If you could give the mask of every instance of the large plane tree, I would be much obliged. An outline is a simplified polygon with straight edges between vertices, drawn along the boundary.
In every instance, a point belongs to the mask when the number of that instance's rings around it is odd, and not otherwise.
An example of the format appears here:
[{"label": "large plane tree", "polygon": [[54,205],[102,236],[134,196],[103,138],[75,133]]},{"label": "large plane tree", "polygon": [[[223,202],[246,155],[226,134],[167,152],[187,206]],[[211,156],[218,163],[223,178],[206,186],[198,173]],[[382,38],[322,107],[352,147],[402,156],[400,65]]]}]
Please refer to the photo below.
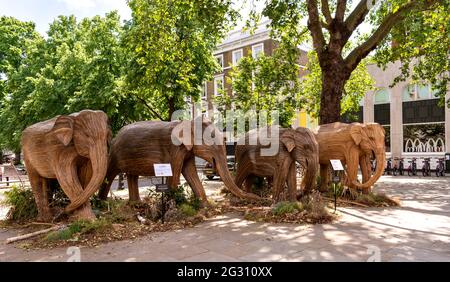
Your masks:
[{"label": "large plane tree", "polygon": [[[300,1],[288,0],[266,0],[262,14],[271,19],[272,29],[282,36],[298,36],[304,37],[306,33],[318,58],[321,71],[321,86],[319,119],[321,124],[330,123],[340,120],[341,114],[341,104],[343,97],[343,90],[352,73],[369,54],[374,54],[380,65],[384,65],[395,60],[402,60],[402,75],[395,80],[404,79],[411,75],[415,78],[429,81],[438,89],[442,100],[444,99],[449,77],[450,20],[449,16],[450,0],[362,0],[358,1],[346,0],[304,0]],[[370,32],[365,32],[360,28],[362,24],[369,27]]]}]

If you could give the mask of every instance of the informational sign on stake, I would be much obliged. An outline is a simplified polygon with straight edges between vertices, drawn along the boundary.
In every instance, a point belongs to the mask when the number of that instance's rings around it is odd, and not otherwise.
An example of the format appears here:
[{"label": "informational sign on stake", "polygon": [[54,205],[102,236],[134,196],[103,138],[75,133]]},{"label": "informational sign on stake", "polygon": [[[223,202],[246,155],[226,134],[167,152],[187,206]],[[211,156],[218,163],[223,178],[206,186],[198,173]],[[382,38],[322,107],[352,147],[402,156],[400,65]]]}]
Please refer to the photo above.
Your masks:
[{"label": "informational sign on stake", "polygon": [[332,166],[333,170],[338,171],[343,171],[344,169],[344,168],[340,160],[338,159],[333,159],[331,160],[330,161],[330,162]]},{"label": "informational sign on stake", "polygon": [[167,177],[173,176],[171,167],[170,163],[164,163],[160,164],[154,164],[155,177],[153,178],[152,179],[152,184],[155,184],[156,190],[156,192],[160,192],[162,193],[161,198],[161,209],[162,207],[161,214],[162,214],[161,219],[162,223],[164,223],[165,209],[165,203],[164,199],[165,197],[164,193],[169,191],[170,189],[169,185],[167,183]]},{"label": "informational sign on stake", "polygon": [[336,213],[337,205],[337,186],[340,182],[339,170],[340,171],[344,171],[344,168],[340,160],[338,159],[331,159],[330,162],[332,166],[333,170],[333,176],[332,183],[333,181],[334,199],[334,210]]},{"label": "informational sign on stake", "polygon": [[170,163],[163,163],[161,164],[154,164],[155,177],[156,176],[172,176],[172,171]]}]

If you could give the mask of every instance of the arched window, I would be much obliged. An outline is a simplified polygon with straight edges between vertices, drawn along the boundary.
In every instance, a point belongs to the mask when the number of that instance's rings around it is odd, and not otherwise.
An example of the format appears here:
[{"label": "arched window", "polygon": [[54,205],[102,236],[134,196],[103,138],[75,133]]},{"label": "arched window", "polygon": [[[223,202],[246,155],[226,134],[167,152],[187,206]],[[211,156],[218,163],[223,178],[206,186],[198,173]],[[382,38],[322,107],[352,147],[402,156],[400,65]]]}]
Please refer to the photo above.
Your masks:
[{"label": "arched window", "polygon": [[389,103],[390,100],[389,95],[388,89],[384,88],[383,88],[376,91],[374,97],[374,103],[376,104],[380,104]]}]

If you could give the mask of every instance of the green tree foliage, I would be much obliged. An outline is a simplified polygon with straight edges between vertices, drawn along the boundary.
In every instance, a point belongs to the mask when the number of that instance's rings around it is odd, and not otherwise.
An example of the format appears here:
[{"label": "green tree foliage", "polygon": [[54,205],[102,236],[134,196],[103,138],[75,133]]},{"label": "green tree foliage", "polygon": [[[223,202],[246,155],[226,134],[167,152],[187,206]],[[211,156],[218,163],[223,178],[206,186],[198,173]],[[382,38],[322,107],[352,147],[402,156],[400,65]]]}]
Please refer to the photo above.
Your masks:
[{"label": "green tree foliage", "polygon": [[[254,109],[257,113],[262,110],[269,111],[278,111],[280,125],[285,126],[290,126],[292,122],[293,117],[298,106],[298,95],[300,91],[300,83],[299,76],[300,66],[298,62],[300,55],[300,50],[298,46],[304,38],[303,37],[304,32],[292,28],[290,29],[275,29],[271,30],[271,36],[277,43],[276,48],[271,56],[259,56],[257,59],[250,55],[242,58],[236,66],[233,66],[229,79],[233,92],[233,96],[229,96],[224,93],[217,98],[218,103],[225,109],[233,107],[244,112]],[[285,25],[297,25],[295,18]]]},{"label": "green tree foliage", "polygon": [[144,103],[151,112],[154,118],[168,120],[174,111],[185,108],[187,98],[191,97],[195,100],[199,99],[203,83],[212,78],[212,74],[218,70],[218,65],[212,53],[219,42],[226,34],[230,25],[236,19],[236,12],[231,9],[231,0],[156,0],[152,1],[140,0],[132,0],[128,3],[132,10],[133,18],[128,27],[125,40],[129,55],[131,59],[127,68],[126,85],[124,89],[128,96],[135,97]]},{"label": "green tree foliage", "polygon": [[34,24],[31,22],[23,22],[11,17],[2,16],[0,19],[0,94],[2,98],[6,93],[6,80],[9,74],[19,67],[24,57],[25,53],[24,47],[27,43],[27,41],[37,38],[38,36],[34,29]]},{"label": "green tree foliage", "polygon": [[[299,108],[303,109],[315,118],[319,118],[319,112],[320,100],[322,89],[322,71],[318,61],[317,54],[313,51],[308,52],[308,63],[305,69],[307,73],[302,79],[299,98]],[[368,91],[373,90],[375,86],[375,82],[368,72],[367,65],[367,60],[363,60],[352,73],[349,79],[345,84],[343,94],[343,98],[341,101],[341,114],[355,114],[359,109],[359,103]]]},{"label": "green tree foliage", "polygon": [[[322,85],[319,111],[320,123],[327,123],[336,121],[340,119],[342,101],[345,96],[344,91],[346,83],[363,60],[374,50],[380,50],[378,58],[381,64],[386,64],[393,60],[401,59],[405,64],[403,70],[403,78],[413,69],[413,77],[427,80],[444,90],[448,83],[449,30],[450,22],[448,18],[449,0],[319,0],[292,1],[288,0],[265,0],[265,7],[262,14],[272,20],[271,25],[274,30],[295,36],[304,34],[297,32],[306,30],[310,41],[317,56],[321,71],[321,81]],[[369,33],[361,33],[360,25],[364,23],[373,27]],[[397,43],[397,48],[389,50],[392,39]],[[418,66],[412,66],[411,62],[419,61]]]},{"label": "green tree foliage", "polygon": [[[28,125],[62,114],[67,114],[87,108],[102,110],[108,114],[111,120],[113,129],[118,129],[129,119],[133,117],[133,99],[127,99],[118,90],[122,79],[124,55],[120,50],[122,29],[117,12],[112,12],[103,17],[97,16],[77,22],[74,16],[60,16],[51,24],[46,39],[36,36],[26,41],[18,41],[10,43],[11,48],[22,48],[21,61],[11,68],[7,75],[6,85],[8,91],[3,100],[0,115],[0,122],[1,132],[0,141],[2,147],[17,150],[19,146],[21,131]],[[13,33],[18,31],[14,27],[10,27]]]},{"label": "green tree foliage", "polygon": [[251,56],[246,56],[239,61],[238,65],[233,68],[229,78],[233,92],[233,96],[223,93],[217,97],[217,100],[224,110],[232,108],[245,112],[253,110],[257,113],[263,110],[268,111],[279,111],[280,125],[289,127],[296,109],[297,101],[296,97],[299,92],[299,81],[298,77],[299,69],[299,65],[295,62],[285,60],[283,56],[285,49],[277,49],[272,56],[260,56],[258,59]]},{"label": "green tree foliage", "polygon": [[[389,35],[383,41],[376,53],[375,58],[380,66],[385,67],[389,62],[400,60],[402,68],[401,75],[395,78],[395,82],[404,80],[410,75],[416,82],[421,82],[425,81],[430,82],[440,98],[441,103],[444,104],[445,97],[450,79],[449,73],[450,67],[450,1],[443,1],[441,5],[418,14],[410,14],[404,19],[404,24],[396,26]],[[450,101],[447,102],[450,107]]]}]

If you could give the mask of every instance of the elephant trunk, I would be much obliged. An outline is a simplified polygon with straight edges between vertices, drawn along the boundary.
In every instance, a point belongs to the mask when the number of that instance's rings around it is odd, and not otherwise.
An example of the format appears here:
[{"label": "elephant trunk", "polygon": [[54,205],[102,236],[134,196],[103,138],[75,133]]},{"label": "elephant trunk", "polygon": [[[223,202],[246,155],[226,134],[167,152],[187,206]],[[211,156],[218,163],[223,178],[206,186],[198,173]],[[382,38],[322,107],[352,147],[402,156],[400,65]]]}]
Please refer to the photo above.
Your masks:
[{"label": "elephant trunk", "polygon": [[315,186],[317,172],[319,168],[319,160],[317,155],[316,157],[312,157],[306,160],[306,168],[305,173],[303,177],[301,187],[302,187],[304,192],[307,193],[312,192],[310,191],[314,189],[314,184]]},{"label": "elephant trunk", "polygon": [[360,183],[356,182],[356,180],[351,183],[357,187],[365,190],[367,189],[374,185],[376,181],[380,178],[384,171],[385,165],[386,156],[384,151],[383,151],[376,153],[376,159],[377,167],[375,172],[366,183]]},{"label": "elephant trunk", "polygon": [[83,191],[81,195],[80,195],[66,207],[65,212],[68,213],[76,209],[88,201],[93,194],[98,190],[104,180],[107,168],[107,150],[106,146],[98,144],[100,145],[94,147],[90,152],[89,157],[91,162],[92,168],[92,176],[89,182]]},{"label": "elephant trunk", "polygon": [[215,166],[217,170],[217,171],[228,190],[234,195],[240,198],[242,198],[252,200],[260,200],[262,199],[258,196],[252,193],[248,193],[240,189],[235,183],[228,169],[226,159],[222,160],[221,158],[217,160],[215,158],[214,160]]}]

